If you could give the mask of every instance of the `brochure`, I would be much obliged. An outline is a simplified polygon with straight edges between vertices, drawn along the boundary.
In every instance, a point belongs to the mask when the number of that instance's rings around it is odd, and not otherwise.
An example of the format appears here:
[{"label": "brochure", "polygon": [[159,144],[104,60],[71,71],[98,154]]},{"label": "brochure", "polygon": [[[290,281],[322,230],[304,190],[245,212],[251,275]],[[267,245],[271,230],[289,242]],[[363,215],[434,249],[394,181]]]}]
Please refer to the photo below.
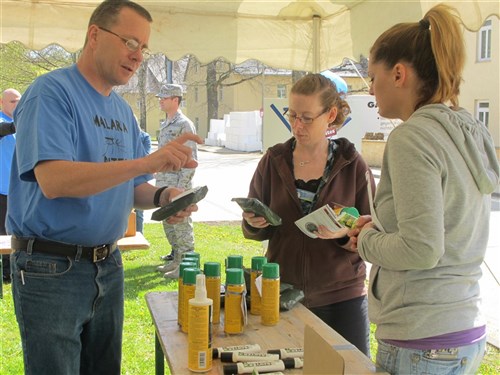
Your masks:
[{"label": "brochure", "polygon": [[341,231],[347,234],[348,230],[354,226],[356,221],[359,216],[359,213],[355,207],[346,207],[339,205],[334,205],[333,208],[327,204],[298,220],[295,223],[303,233],[312,238],[316,238],[318,237],[315,233],[321,224],[333,232]]}]

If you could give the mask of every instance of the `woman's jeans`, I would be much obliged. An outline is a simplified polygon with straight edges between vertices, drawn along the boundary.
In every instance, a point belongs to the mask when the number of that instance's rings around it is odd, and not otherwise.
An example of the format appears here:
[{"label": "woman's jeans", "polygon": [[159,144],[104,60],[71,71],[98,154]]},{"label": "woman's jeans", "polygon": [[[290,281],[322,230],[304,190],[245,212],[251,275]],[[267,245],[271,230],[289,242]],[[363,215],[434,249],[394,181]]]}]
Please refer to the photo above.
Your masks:
[{"label": "woman's jeans", "polygon": [[124,278],[122,261],[120,251],[116,249],[108,258],[96,263],[77,257],[65,257],[33,252],[30,256],[26,251],[16,251],[11,254],[12,285],[15,311],[20,330],[24,357],[25,374],[36,375],[99,375],[120,375],[122,333],[124,309]]},{"label": "woman's jeans", "polygon": [[368,304],[366,295],[349,300],[329,305],[310,308],[310,310],[328,325],[336,331],[368,357],[370,358],[370,349],[369,340],[370,328],[368,316]]},{"label": "woman's jeans", "polygon": [[378,349],[377,353],[376,364],[391,374],[411,375],[413,374],[444,375],[475,374],[485,354],[486,338],[483,339],[473,344],[456,348],[440,350],[422,350],[402,348],[388,344],[381,340],[378,340]]}]

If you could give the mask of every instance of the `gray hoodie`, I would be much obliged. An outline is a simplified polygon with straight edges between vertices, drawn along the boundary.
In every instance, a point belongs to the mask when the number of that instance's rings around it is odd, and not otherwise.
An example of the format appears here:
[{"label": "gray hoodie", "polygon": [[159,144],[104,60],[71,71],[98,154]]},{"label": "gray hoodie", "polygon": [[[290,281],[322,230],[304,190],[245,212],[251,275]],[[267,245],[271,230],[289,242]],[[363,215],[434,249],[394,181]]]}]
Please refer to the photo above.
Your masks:
[{"label": "gray hoodie", "polygon": [[492,139],[485,126],[478,122],[465,110],[454,111],[444,105],[437,104],[421,107],[405,122],[392,131],[386,145],[380,179],[374,201],[375,212],[383,228],[362,230],[358,239],[359,253],[363,259],[373,264],[370,276],[369,313],[371,321],[377,325],[376,337],[381,339],[410,340],[451,333],[484,325],[479,309],[480,295],[478,282],[481,276],[481,267],[488,241],[491,194],[499,184],[499,168]]}]

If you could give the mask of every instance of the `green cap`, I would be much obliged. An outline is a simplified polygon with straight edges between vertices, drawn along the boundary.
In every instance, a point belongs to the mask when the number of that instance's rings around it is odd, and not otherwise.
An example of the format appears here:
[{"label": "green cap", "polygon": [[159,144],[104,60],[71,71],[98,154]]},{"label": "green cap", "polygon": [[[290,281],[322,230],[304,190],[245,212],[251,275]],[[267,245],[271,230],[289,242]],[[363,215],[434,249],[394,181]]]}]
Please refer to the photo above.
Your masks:
[{"label": "green cap", "polygon": [[267,263],[267,258],[264,256],[255,256],[251,258],[251,270],[256,271],[262,271],[262,266]]},{"label": "green cap", "polygon": [[343,213],[347,213],[356,218],[359,218],[360,215],[358,210],[354,207],[345,207],[339,212]]},{"label": "green cap", "polygon": [[220,277],[221,273],[221,266],[219,262],[205,262],[204,265],[204,273],[206,277]]},{"label": "green cap", "polygon": [[226,269],[233,268],[243,268],[243,256],[241,255],[230,255],[227,257],[226,264]]},{"label": "green cap", "polygon": [[187,252],[182,254],[182,258],[183,260],[196,261],[198,268],[200,265],[200,253],[194,252]]},{"label": "green cap", "polygon": [[268,263],[263,265],[263,271],[262,275],[264,279],[265,278],[276,279],[280,277],[279,267],[279,263]]},{"label": "green cap", "polygon": [[183,271],[183,283],[184,285],[188,284],[192,284],[195,285],[196,283],[196,275],[201,273],[201,269],[192,267],[194,268],[188,267],[190,268],[185,268]]},{"label": "green cap", "polygon": [[189,251],[182,254],[183,259],[184,258],[195,258],[200,259],[200,253],[192,251]]},{"label": "green cap", "polygon": [[244,284],[244,276],[243,269],[239,268],[228,268],[226,271],[226,284],[232,284],[237,285]]},{"label": "green cap", "polygon": [[179,278],[183,278],[183,273],[184,269],[189,268],[196,268],[197,266],[198,265],[194,262],[190,261],[182,261],[179,265]]}]

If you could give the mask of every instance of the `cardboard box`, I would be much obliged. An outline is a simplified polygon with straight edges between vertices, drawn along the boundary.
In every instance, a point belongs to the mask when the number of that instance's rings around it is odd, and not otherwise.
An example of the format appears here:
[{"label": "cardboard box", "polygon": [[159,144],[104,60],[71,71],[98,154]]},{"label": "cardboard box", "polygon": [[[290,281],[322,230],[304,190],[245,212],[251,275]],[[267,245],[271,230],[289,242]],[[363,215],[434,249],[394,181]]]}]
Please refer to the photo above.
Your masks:
[{"label": "cardboard box", "polygon": [[136,213],[133,211],[132,211],[129,216],[128,222],[128,226],[126,231],[124,237],[132,237],[136,235]]}]

